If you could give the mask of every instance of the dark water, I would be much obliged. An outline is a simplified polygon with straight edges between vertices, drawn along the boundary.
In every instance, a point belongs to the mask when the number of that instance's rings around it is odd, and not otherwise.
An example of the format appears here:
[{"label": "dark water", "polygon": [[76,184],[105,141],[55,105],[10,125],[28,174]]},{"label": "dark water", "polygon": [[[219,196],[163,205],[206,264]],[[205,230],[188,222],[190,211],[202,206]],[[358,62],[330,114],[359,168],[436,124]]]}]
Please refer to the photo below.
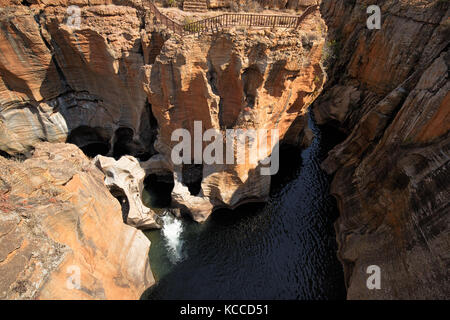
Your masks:
[{"label": "dark water", "polygon": [[329,194],[329,178],[320,170],[319,165],[327,148],[321,141],[320,130],[310,121],[316,135],[314,142],[308,149],[294,153],[286,152],[281,155],[281,172],[274,180],[270,200],[266,205],[245,205],[233,211],[229,210],[216,211],[203,226],[192,222],[184,221],[180,238],[182,259],[174,264],[170,259],[171,252],[166,249],[167,242],[159,230],[147,234],[152,242],[150,256],[151,266],[158,283],[143,294],[142,299],[345,299],[344,279],[341,266],[336,257],[336,247],[333,223],[337,216],[337,211],[334,200]]}]

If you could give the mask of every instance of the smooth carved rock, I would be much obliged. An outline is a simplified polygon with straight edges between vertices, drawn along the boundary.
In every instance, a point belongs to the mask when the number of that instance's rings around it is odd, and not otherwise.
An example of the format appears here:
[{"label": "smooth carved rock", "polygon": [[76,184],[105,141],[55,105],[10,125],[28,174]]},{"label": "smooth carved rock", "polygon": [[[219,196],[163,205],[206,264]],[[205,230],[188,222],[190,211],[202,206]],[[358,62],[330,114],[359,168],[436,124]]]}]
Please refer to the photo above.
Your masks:
[{"label": "smooth carved rock", "polygon": [[[150,243],[142,232],[123,223],[119,203],[109,192],[103,181],[103,175],[76,146],[69,144],[57,144],[43,143],[37,145],[33,157],[23,162],[8,160],[0,156],[0,299],[138,299],[144,290],[154,283],[148,259]],[[78,274],[80,282],[75,278]]]},{"label": "smooth carved rock", "polygon": [[[319,25],[324,28],[319,17],[313,15],[304,24],[301,31],[290,31],[250,30],[245,33],[235,30],[216,35],[203,35],[198,39],[192,36],[171,38],[165,42],[161,52],[152,66],[146,66],[148,96],[159,127],[155,149],[166,158],[165,163],[172,163],[172,148],[179,142],[170,140],[175,129],[187,129],[194,138],[194,121],[202,121],[202,132],[213,128],[225,136],[225,129],[278,129],[282,141],[296,119],[305,116],[309,106],[320,93],[326,77],[320,65],[321,51],[324,41]],[[208,208],[234,207],[247,201],[265,201],[270,191],[270,176],[261,175],[259,162],[243,164],[203,165],[201,187],[198,196],[188,193],[181,168],[176,175],[173,202],[190,210],[196,220],[202,221],[209,215]],[[301,131],[304,122],[298,122]]]},{"label": "smooth carved rock", "polygon": [[[374,1],[381,6],[383,24],[380,31],[357,27],[368,17],[359,4],[341,1],[323,1],[322,11],[331,32],[339,30],[339,56],[329,74],[328,88],[313,106],[318,123],[328,123],[349,134],[347,138],[332,150],[322,165],[327,172],[334,175],[331,191],[338,201],[340,216],[335,225],[339,247],[338,255],[344,266],[349,299],[445,299],[449,297],[448,276],[449,251],[448,230],[450,223],[448,204],[449,199],[450,105],[450,85],[448,72],[450,64],[448,22],[450,9],[448,2],[392,1]],[[381,290],[369,290],[366,285],[369,265],[378,265],[381,270]]]},{"label": "smooth carved rock", "polygon": [[[128,153],[144,160],[158,153],[165,158],[159,171],[174,170],[170,162],[173,143],[170,139],[173,130],[180,128],[192,129],[194,120],[202,121],[204,130],[214,128],[220,131],[229,128],[279,129],[281,140],[296,119],[305,115],[309,106],[321,91],[325,78],[320,63],[325,27],[318,14],[309,16],[303,23],[301,30],[231,30],[223,35],[178,38],[156,28],[147,17],[144,30],[141,23],[141,17],[135,4],[109,5],[104,1],[88,2],[79,0],[83,20],[79,29],[70,27],[65,23],[67,16],[66,8],[52,5],[53,1],[35,3],[29,8],[11,6],[0,12],[0,49],[8,54],[0,55],[0,149],[12,155],[31,155],[35,144],[42,141],[75,143],[90,156],[100,154],[117,158]],[[204,166],[201,197],[207,198],[214,207],[233,207],[248,200],[266,200],[271,180],[258,174],[259,168],[255,163],[243,165]]]},{"label": "smooth carved rock", "polygon": [[[146,94],[143,88],[143,72],[144,58],[141,51],[140,38],[140,28],[141,22],[138,11],[133,7],[109,5],[81,6],[82,22],[79,29],[70,27],[65,23],[67,16],[66,7],[50,6],[42,7],[33,6],[29,9],[22,6],[0,9],[0,49],[3,53],[0,57],[0,149],[12,155],[22,154],[30,155],[34,145],[41,141],[62,142],[73,137],[81,148],[91,144],[104,144],[105,154],[113,155],[113,146],[118,137],[117,130],[124,128],[131,130],[131,138],[127,146],[129,154],[139,154],[151,150],[152,132]],[[85,132],[71,137],[71,133],[81,128]]]},{"label": "smooth carved rock", "polygon": [[142,199],[143,181],[146,175],[144,170],[141,167],[138,160],[131,156],[123,156],[117,161],[113,158],[101,156],[97,156],[93,161],[98,168],[105,174],[105,183],[115,197],[121,202],[124,221],[129,225],[137,228],[144,229],[158,228],[160,227],[155,220],[155,213],[149,208],[142,203]]},{"label": "smooth carved rock", "polygon": [[182,183],[181,172],[174,172],[174,187],[172,193],[172,201],[177,205],[183,209],[187,209],[195,221],[200,222],[204,222],[208,218],[212,211],[214,207],[210,199],[201,195],[193,196],[190,192],[187,186]]}]

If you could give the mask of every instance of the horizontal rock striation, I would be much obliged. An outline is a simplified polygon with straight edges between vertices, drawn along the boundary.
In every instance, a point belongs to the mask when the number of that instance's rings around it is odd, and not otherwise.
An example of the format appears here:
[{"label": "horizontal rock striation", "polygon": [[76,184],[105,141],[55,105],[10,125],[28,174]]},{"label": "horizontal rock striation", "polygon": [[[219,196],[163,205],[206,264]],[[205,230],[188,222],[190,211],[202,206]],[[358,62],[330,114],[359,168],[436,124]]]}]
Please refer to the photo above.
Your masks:
[{"label": "horizontal rock striation", "polygon": [[[86,150],[100,148],[102,154],[117,154],[130,153],[137,156],[151,151],[151,117],[142,85],[143,77],[142,67],[144,63],[140,38],[141,20],[136,9],[131,7],[102,5],[81,8],[82,20],[79,29],[67,24],[68,15],[65,7],[8,7],[0,9],[0,46],[2,54],[0,58],[0,149],[11,155],[29,155],[34,145],[40,141],[63,142],[67,140],[75,143]],[[125,130],[129,132],[125,138],[123,134]]]},{"label": "horizontal rock striation", "polygon": [[150,243],[142,232],[123,223],[120,205],[109,192],[103,182],[103,175],[76,146],[69,144],[58,144],[42,143],[37,145],[33,156],[23,162],[6,159],[0,156],[0,299],[138,299],[144,290],[154,283],[148,259]]},{"label": "horizontal rock striation", "polygon": [[[264,201],[269,194],[270,176],[261,175],[259,163],[229,164],[203,164],[198,177],[202,183],[199,192],[189,194],[183,175],[186,165],[177,166],[172,163],[172,150],[180,141],[172,141],[172,132],[181,128],[189,131],[193,143],[195,135],[195,121],[201,121],[201,133],[213,128],[225,138],[228,129],[263,130],[277,129],[282,141],[295,120],[304,116],[309,106],[321,92],[325,77],[320,64],[323,42],[322,31],[326,30],[319,17],[313,16],[299,31],[285,31],[255,30],[244,32],[233,29],[214,35],[174,37],[166,41],[154,64],[146,67],[148,96],[159,127],[155,148],[165,158],[175,175],[175,186],[172,197],[176,204],[191,212],[195,220],[202,221],[208,217],[212,208],[226,207],[233,208],[246,201]],[[298,131],[303,128],[304,122],[299,122]],[[204,141],[203,149],[209,144]],[[192,151],[192,165],[194,159]]]},{"label": "horizontal rock striation", "polygon": [[[246,201],[264,200],[269,193],[270,177],[259,174],[259,164],[243,165],[205,165],[201,168],[175,167],[171,161],[172,131],[181,128],[192,130],[194,121],[202,121],[202,131],[213,128],[224,134],[226,129],[278,129],[282,140],[291,126],[295,132],[301,132],[305,122],[299,120],[293,128],[294,120],[304,115],[308,107],[320,92],[325,79],[320,63],[325,27],[317,12],[306,19],[299,30],[252,30],[230,29],[220,34],[179,37],[153,24],[151,15],[142,11],[138,4],[115,1],[113,6],[101,1],[91,6],[80,0],[81,23],[79,27],[70,26],[68,10],[51,2],[33,2],[31,6],[11,6],[0,9],[0,49],[6,54],[0,55],[0,150],[12,156],[30,156],[36,144],[41,141],[74,143],[90,157],[101,155],[119,159],[124,155],[131,155],[142,161],[157,157],[152,163],[152,172],[173,173],[177,184],[173,194],[174,204],[190,212],[197,221],[204,221],[215,207],[233,208]],[[205,203],[202,210],[194,207],[193,202]],[[161,164],[161,168],[154,168],[155,163]]]},{"label": "horizontal rock striation", "polygon": [[[449,42],[449,3],[441,1],[374,1],[381,6],[382,24],[380,31],[366,29],[366,1],[324,1],[321,10],[330,32],[327,50],[332,66],[329,70],[330,81],[313,107],[316,120],[345,133],[348,137],[332,150],[322,165],[327,172],[334,175],[331,191],[338,201],[340,216],[335,226],[339,245],[338,255],[344,266],[349,299],[446,299],[450,294],[448,284],[449,248],[448,236],[449,220],[449,149],[450,107],[448,71],[450,63]],[[366,281],[369,276],[366,272],[369,265],[378,265],[381,270],[381,290],[367,290]]]}]

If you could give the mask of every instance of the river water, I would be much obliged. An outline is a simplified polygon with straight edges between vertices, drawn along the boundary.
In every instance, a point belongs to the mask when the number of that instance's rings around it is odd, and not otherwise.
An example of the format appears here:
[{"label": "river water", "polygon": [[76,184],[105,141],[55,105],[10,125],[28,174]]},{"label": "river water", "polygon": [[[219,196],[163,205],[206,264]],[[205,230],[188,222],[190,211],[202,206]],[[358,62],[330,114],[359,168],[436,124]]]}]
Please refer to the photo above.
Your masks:
[{"label": "river water", "polygon": [[235,210],[217,210],[203,225],[187,220],[180,221],[168,215],[163,218],[165,223],[163,230],[145,233],[151,239],[150,261],[157,283],[143,294],[142,299],[345,299],[345,289],[342,268],[336,257],[336,245],[333,223],[337,217],[337,211],[334,199],[329,194],[329,178],[319,169],[319,163],[325,156],[328,146],[322,143],[321,133],[310,118],[310,124],[316,137],[310,147],[302,151],[285,151],[281,153],[281,171],[273,180],[273,185],[268,203],[244,205]]}]

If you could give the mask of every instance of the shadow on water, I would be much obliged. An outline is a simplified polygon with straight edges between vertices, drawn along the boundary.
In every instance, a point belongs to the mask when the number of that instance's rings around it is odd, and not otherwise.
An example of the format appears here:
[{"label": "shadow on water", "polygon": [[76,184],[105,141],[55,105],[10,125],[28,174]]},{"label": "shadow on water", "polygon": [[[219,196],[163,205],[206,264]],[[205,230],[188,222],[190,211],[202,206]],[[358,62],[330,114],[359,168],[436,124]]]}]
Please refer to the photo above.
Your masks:
[{"label": "shadow on water", "polygon": [[310,124],[317,137],[310,147],[302,151],[282,150],[281,159],[282,172],[274,178],[270,198],[267,204],[246,204],[234,210],[217,210],[203,226],[186,220],[183,224],[183,229],[181,233],[182,258],[175,264],[169,261],[164,238],[159,230],[147,234],[152,242],[150,257],[152,269],[158,281],[156,285],[150,288],[143,294],[142,299],[345,299],[345,289],[342,268],[336,257],[337,248],[333,224],[337,216],[336,202],[329,194],[329,178],[320,170],[319,165],[326,151],[321,142],[320,132],[311,119]]}]

